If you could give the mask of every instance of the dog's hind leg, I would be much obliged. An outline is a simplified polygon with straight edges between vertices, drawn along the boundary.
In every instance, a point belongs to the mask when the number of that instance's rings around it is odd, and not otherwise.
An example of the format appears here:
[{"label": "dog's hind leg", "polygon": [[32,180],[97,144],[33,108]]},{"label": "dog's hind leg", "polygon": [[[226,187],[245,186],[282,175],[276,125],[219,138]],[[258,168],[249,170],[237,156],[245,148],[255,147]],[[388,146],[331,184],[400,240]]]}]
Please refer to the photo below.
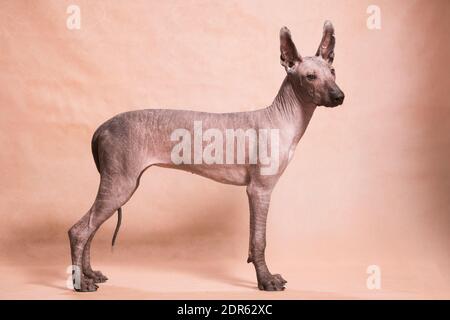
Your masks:
[{"label": "dog's hind leg", "polygon": [[92,267],[89,271],[90,261],[89,255],[90,251],[90,242],[98,228],[131,198],[138,185],[139,179],[139,174],[128,175],[115,173],[113,174],[102,174],[98,193],[95,201],[88,213],[79,220],[69,231],[69,235],[71,248],[72,264],[75,270],[74,275],[74,286],[77,291],[94,291],[98,288],[95,284],[95,278],[90,278]]},{"label": "dog's hind leg", "polygon": [[88,240],[85,246],[83,253],[82,263],[82,267],[84,275],[85,276],[91,279],[96,283],[102,283],[107,281],[109,279],[104,275],[103,275],[101,271],[94,271],[91,266],[90,259],[90,249],[92,240],[96,232],[97,231],[94,231]]},{"label": "dog's hind leg", "polygon": [[[82,259],[83,267],[83,272],[86,277],[91,278],[94,282],[95,283],[103,283],[107,281],[109,279],[104,275],[103,275],[101,271],[98,270],[94,271],[91,266],[90,257],[90,249],[92,240],[96,233],[96,231],[93,232],[93,233],[86,244],[83,253],[83,261]],[[118,215],[121,215],[121,208],[119,208],[117,212],[118,212]],[[116,227],[116,231],[114,232],[117,232],[119,228],[119,221],[117,226]],[[118,219],[121,219],[120,216],[118,216]]]}]

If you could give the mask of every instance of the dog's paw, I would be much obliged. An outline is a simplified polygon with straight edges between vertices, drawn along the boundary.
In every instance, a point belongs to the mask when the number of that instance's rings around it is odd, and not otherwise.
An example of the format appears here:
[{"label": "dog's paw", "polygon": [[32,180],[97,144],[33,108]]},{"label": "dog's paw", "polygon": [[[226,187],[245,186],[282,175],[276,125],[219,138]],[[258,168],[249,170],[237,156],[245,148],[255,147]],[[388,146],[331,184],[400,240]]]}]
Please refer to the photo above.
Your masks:
[{"label": "dog's paw", "polygon": [[90,270],[92,271],[85,271],[84,274],[86,277],[91,279],[95,282],[93,283],[103,283],[107,281],[109,279],[104,275],[103,275],[101,271],[96,271]]},{"label": "dog's paw", "polygon": [[97,290],[98,288],[99,287],[95,284],[93,279],[83,276],[82,276],[80,280],[80,281],[79,285],[74,285],[74,289],[78,292],[92,292]]},{"label": "dog's paw", "polygon": [[260,290],[269,291],[282,291],[286,288],[285,287],[284,285],[288,282],[279,274],[275,274],[273,275],[269,275],[261,278],[258,282],[258,287]]}]

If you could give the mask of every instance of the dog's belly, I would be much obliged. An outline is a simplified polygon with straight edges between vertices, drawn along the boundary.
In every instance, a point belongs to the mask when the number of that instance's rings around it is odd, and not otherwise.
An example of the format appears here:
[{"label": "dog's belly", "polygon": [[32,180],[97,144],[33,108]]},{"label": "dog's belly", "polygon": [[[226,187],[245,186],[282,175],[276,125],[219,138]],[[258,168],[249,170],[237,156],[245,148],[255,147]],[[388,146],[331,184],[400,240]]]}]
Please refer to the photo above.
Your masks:
[{"label": "dog's belly", "polygon": [[235,185],[243,186],[248,184],[249,180],[248,165],[239,165],[235,164],[229,165],[219,165],[215,164],[211,165],[203,164],[197,164],[193,165],[185,164],[178,165],[170,164],[155,164],[156,166],[181,170],[190,172],[213,180],[221,183]]}]

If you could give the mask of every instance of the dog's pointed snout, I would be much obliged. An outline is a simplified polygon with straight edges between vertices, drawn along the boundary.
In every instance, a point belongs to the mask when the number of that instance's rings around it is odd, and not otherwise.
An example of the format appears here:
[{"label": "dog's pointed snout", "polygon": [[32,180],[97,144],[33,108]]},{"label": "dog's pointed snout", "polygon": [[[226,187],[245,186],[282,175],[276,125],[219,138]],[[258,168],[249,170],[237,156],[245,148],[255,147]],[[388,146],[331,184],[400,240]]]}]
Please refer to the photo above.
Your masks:
[{"label": "dog's pointed snout", "polygon": [[338,104],[342,104],[344,100],[345,96],[342,92],[334,96],[333,101],[334,103]]},{"label": "dog's pointed snout", "polygon": [[345,96],[343,92],[342,91],[338,89],[339,90],[333,90],[330,94],[330,99],[333,106],[337,106],[342,104],[344,100]]}]

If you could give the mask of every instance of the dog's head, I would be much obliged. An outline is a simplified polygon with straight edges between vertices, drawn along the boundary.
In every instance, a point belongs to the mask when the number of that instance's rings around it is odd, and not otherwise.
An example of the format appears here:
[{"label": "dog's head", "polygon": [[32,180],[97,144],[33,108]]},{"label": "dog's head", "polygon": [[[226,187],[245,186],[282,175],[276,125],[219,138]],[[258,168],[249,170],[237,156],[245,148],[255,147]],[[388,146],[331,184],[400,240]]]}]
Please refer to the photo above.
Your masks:
[{"label": "dog's head", "polygon": [[344,94],[335,82],[335,70],[333,66],[335,41],[333,24],[329,21],[325,21],[323,29],[323,36],[315,56],[307,57],[303,57],[298,53],[288,28],[284,27],[280,30],[280,37],[281,63],[285,68],[289,77],[292,81],[294,88],[300,95],[305,100],[319,106],[334,107],[342,104],[344,100]]}]

